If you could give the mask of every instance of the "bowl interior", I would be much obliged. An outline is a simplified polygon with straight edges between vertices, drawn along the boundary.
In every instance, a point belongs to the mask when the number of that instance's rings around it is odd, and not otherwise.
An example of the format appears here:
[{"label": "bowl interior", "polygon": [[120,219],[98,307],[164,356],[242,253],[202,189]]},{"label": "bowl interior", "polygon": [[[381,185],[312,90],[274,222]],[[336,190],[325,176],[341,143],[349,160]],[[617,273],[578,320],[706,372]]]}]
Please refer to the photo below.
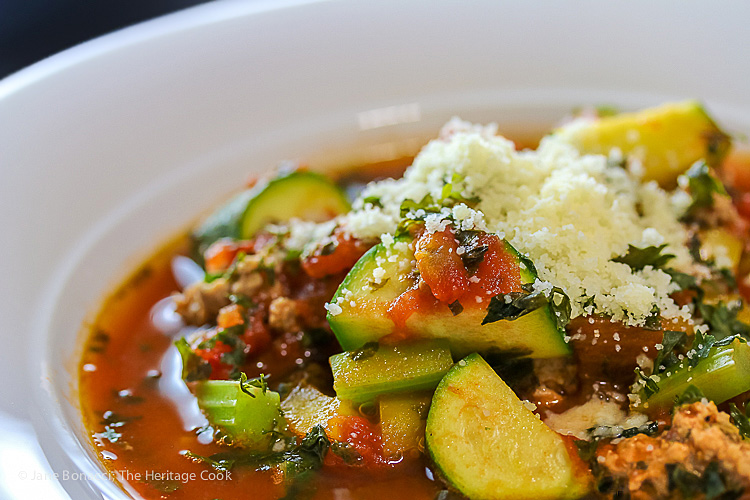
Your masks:
[{"label": "bowl interior", "polygon": [[[146,256],[240,185],[248,174],[265,171],[284,159],[303,159],[320,168],[360,163],[412,152],[453,115],[477,122],[497,122],[501,133],[512,135],[547,130],[574,107],[584,104],[607,104],[635,108],[687,97],[700,97],[730,131],[750,132],[750,94],[743,91],[750,72],[739,52],[716,58],[729,42],[727,32],[750,38],[742,23],[750,9],[739,13],[691,3],[694,19],[662,5],[599,6],[582,11],[567,1],[543,11],[538,5],[477,5],[457,11],[453,2],[414,2],[404,6],[394,2],[361,1],[239,6],[232,3],[208,5],[93,42],[47,63],[55,67],[34,77],[21,75],[0,87],[0,138],[8,159],[26,165],[25,173],[14,173],[0,189],[3,198],[28,209],[21,224],[14,218],[0,221],[21,234],[32,233],[25,226],[50,228],[42,234],[28,234],[36,248],[59,242],[59,257],[44,259],[28,254],[15,241],[1,251],[0,260],[42,261],[25,278],[20,270],[8,270],[9,279],[25,287],[17,298],[3,306],[17,318],[34,303],[31,382],[34,397],[28,406],[42,445],[55,471],[77,471],[83,475],[61,480],[74,498],[117,498],[125,495],[106,475],[83,428],[77,398],[77,363],[82,347],[81,326],[92,319],[103,299]],[[695,41],[692,34],[704,32],[707,21],[716,29],[717,39]],[[45,202],[44,210],[26,200],[34,185]],[[26,282],[45,283],[41,295]],[[627,26],[638,26],[644,36],[637,38]],[[618,23],[601,23],[601,17],[621,19]],[[731,46],[746,46],[734,37]],[[659,31],[658,42],[648,34]]]}]

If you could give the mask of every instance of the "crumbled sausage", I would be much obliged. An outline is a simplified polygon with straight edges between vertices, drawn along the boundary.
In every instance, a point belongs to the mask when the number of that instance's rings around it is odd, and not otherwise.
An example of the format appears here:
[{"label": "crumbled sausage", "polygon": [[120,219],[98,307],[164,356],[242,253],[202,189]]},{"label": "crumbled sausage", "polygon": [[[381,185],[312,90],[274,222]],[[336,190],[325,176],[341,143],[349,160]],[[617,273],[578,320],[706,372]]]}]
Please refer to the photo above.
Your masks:
[{"label": "crumbled sausage", "polygon": [[269,307],[269,325],[273,328],[281,331],[290,332],[294,332],[299,330],[297,319],[297,311],[296,304],[293,300],[286,297],[278,297],[272,301]]},{"label": "crumbled sausage", "polygon": [[209,283],[202,282],[195,283],[184,290],[183,293],[173,295],[177,313],[181,315],[183,319],[187,324],[200,326],[215,318],[221,308],[229,304],[228,294],[230,286],[228,282],[225,278],[219,278]]},{"label": "crumbled sausage", "polygon": [[681,407],[675,415],[670,429],[658,437],[650,437],[642,434],[623,440],[600,451],[597,461],[615,477],[626,477],[630,496],[634,500],[681,498],[670,486],[668,467],[677,464],[685,468],[688,472],[701,476],[712,462],[718,463],[724,479],[732,488],[747,490],[750,486],[750,441],[743,440],[737,428],[730,422],[729,415],[718,411],[713,402],[700,402]]}]

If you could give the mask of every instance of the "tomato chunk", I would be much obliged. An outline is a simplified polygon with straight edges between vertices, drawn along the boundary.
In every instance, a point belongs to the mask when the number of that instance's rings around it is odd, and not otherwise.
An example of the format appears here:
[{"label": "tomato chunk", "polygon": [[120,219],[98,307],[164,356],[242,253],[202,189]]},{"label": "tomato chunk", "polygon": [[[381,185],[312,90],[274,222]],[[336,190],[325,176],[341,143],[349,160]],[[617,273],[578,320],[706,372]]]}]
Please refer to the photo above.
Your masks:
[{"label": "tomato chunk", "polygon": [[227,238],[223,238],[213,243],[204,253],[205,266],[207,272],[213,274],[225,271],[230,267],[239,253],[243,252],[247,254],[255,252],[255,242],[246,240],[241,241],[237,241]]},{"label": "tomato chunk", "polygon": [[[383,454],[381,435],[377,427],[364,417],[354,416],[343,416],[339,415],[329,419],[326,425],[326,432],[330,440],[345,443],[353,449],[360,458],[355,464],[366,467],[372,467],[386,464]],[[341,457],[333,453],[326,455],[325,465],[345,465],[346,463]]]},{"label": "tomato chunk", "polygon": [[469,286],[469,275],[458,251],[459,244],[452,229],[448,226],[445,230],[432,233],[425,232],[416,241],[415,256],[422,280],[427,284],[435,297],[442,302],[449,304],[454,302],[465,293]]},{"label": "tomato chunk", "polygon": [[326,276],[349,270],[369,248],[368,245],[346,233],[338,228],[334,233],[332,242],[318,249],[311,255],[302,260],[302,266],[305,272],[312,278],[322,278]]},{"label": "tomato chunk", "polygon": [[406,322],[411,315],[417,311],[426,312],[433,311],[440,306],[440,302],[435,298],[428,287],[421,286],[418,281],[417,285],[401,294],[388,308],[388,314],[397,327],[397,331],[389,335],[381,340],[392,341],[402,340],[409,336],[406,326]]},{"label": "tomato chunk", "polygon": [[476,306],[485,307],[493,296],[503,293],[518,292],[523,292],[519,266],[516,256],[511,254],[506,248],[505,244],[498,236],[490,234],[482,234],[479,238],[478,245],[488,247],[474,274],[469,280],[468,290],[460,299],[460,303],[466,307]]}]

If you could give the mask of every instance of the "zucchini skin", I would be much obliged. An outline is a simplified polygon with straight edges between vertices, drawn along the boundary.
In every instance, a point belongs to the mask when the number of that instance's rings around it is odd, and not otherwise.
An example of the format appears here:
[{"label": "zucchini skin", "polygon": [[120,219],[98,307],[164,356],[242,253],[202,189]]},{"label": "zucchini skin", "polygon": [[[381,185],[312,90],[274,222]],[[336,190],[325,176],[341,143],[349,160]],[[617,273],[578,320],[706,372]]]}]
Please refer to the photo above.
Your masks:
[{"label": "zucchini skin", "polygon": [[713,347],[706,358],[699,361],[696,366],[690,367],[687,362],[667,370],[670,375],[661,374],[658,383],[659,391],[648,397],[641,390],[639,403],[633,405],[635,409],[649,413],[656,413],[661,410],[671,408],[674,404],[675,398],[681,395],[691,384],[702,391],[706,398],[718,404],[750,390],[750,345],[736,338],[732,343],[726,346]]},{"label": "zucchini skin", "polygon": [[[565,333],[557,327],[550,306],[545,306],[513,321],[503,320],[485,325],[481,324],[487,312],[483,309],[467,308],[455,316],[447,309],[438,311],[416,312],[406,321],[407,328],[418,338],[445,339],[449,342],[453,356],[460,357],[476,351],[482,352],[492,350],[507,351],[524,354],[538,358],[547,358],[571,355],[571,349],[564,340]],[[340,297],[342,311],[338,314],[328,313],[327,318],[330,326],[344,350],[355,350],[370,342],[375,342],[396,330],[396,326],[389,316],[388,309],[391,303],[414,283],[414,278],[409,276],[409,269],[401,269],[399,262],[413,260],[413,251],[409,248],[403,252],[389,251],[382,243],[369,250],[355,265],[343,281],[332,300],[336,302]],[[520,254],[506,241],[506,249],[517,258],[523,283],[533,283],[536,278],[536,272],[527,266],[521,266]],[[372,274],[378,259],[386,261],[379,265],[385,269],[387,282],[376,288],[371,287]],[[398,257],[396,262],[390,262],[386,259],[394,254]],[[399,239],[405,243],[411,239]]]},{"label": "zucchini skin", "polygon": [[573,499],[583,497],[591,488],[591,478],[589,470],[570,454],[562,437],[544,424],[529,410],[481,357],[475,353],[457,362],[439,384],[433,397],[426,424],[426,442],[428,453],[443,477],[451,486],[473,500]]},{"label": "zucchini skin", "polygon": [[263,451],[268,449],[271,443],[271,433],[285,422],[280,407],[280,397],[278,393],[270,390],[263,391],[255,387],[245,387],[249,394],[240,390],[240,381],[224,380],[209,380],[196,383],[194,391],[199,406],[211,424],[217,427],[235,443],[245,448]]},{"label": "zucchini skin", "polygon": [[[372,400],[381,395],[434,389],[454,363],[446,341],[418,341],[389,346],[384,345],[365,346],[361,351],[347,352],[331,356],[330,361],[334,379],[334,389],[339,399],[348,400],[360,403]],[[368,349],[372,349],[369,354],[364,354]]]},{"label": "zucchini skin", "polygon": [[267,180],[261,181],[253,187],[236,195],[206,219],[191,235],[198,252],[202,253],[214,242],[222,238],[241,239],[250,239],[268,223],[283,222],[296,218],[320,222],[349,211],[350,205],[343,190],[326,177],[316,172],[302,171],[295,171]]}]

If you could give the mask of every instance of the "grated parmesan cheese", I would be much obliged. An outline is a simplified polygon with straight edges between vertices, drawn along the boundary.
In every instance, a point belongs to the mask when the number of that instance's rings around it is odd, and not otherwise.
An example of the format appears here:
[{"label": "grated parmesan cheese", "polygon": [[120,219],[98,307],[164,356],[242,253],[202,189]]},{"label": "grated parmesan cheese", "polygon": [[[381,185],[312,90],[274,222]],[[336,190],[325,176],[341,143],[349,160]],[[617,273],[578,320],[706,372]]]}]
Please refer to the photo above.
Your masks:
[{"label": "grated parmesan cheese", "polygon": [[[614,151],[609,155],[582,155],[555,135],[544,138],[536,151],[516,151],[513,143],[505,138],[488,134],[491,129],[453,120],[442,130],[441,138],[426,145],[401,179],[391,179],[370,183],[348,213],[336,222],[355,237],[370,241],[380,239],[386,247],[394,245],[393,235],[400,220],[400,207],[405,200],[422,201],[427,195],[440,202],[446,184],[459,182],[461,196],[480,200],[473,208],[461,202],[432,213],[419,209],[408,215],[424,219],[427,232],[441,231],[450,223],[463,230],[477,229],[497,233],[534,262],[539,277],[532,287],[548,294],[553,286],[562,288],[571,299],[572,317],[601,313],[630,325],[641,325],[657,305],[665,319],[684,320],[689,319],[689,308],[679,308],[669,296],[676,288],[668,274],[649,266],[634,272],[628,265],[610,260],[626,253],[629,245],[640,247],[667,244],[666,252],[676,256],[669,265],[686,273],[692,269],[693,261],[685,245],[687,235],[679,219],[690,201],[683,191],[667,194],[653,182],[642,184],[637,172],[613,166],[620,152]],[[376,268],[374,279],[378,284],[384,277],[382,268]],[[377,206],[363,201],[372,197],[379,199]]]}]

